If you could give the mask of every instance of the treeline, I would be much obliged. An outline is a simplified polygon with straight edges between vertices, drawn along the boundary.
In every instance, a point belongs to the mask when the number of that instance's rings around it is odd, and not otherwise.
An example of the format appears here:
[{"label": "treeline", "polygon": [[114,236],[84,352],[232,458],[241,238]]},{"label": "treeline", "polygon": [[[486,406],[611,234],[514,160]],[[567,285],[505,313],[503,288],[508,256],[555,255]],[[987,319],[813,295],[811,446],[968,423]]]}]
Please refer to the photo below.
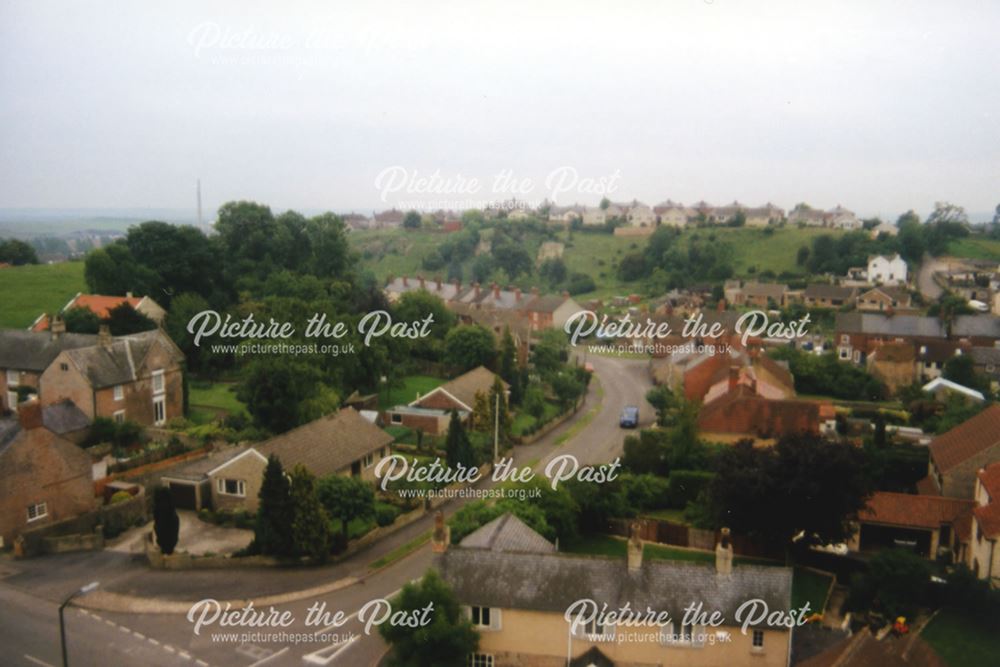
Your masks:
[{"label": "treeline", "polygon": [[0,263],[5,263],[17,266],[28,264],[38,264],[39,262],[35,249],[31,245],[20,240],[11,238],[6,240],[0,239]]}]

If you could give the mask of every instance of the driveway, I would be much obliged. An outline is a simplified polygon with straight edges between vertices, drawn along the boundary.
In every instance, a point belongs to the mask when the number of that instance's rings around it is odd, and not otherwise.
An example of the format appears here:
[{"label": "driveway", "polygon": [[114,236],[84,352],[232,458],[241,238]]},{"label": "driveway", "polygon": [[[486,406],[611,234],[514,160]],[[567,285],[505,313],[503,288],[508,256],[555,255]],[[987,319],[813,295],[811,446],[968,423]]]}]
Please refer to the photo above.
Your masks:
[{"label": "driveway", "polygon": [[[177,512],[181,521],[177,549],[194,555],[213,554],[227,554],[246,547],[253,538],[253,531],[219,526],[200,520],[194,511],[182,510]],[[153,522],[151,521],[145,525],[131,529],[115,540],[107,549],[112,551],[133,554],[144,553],[143,541],[146,535],[153,530]]]}]

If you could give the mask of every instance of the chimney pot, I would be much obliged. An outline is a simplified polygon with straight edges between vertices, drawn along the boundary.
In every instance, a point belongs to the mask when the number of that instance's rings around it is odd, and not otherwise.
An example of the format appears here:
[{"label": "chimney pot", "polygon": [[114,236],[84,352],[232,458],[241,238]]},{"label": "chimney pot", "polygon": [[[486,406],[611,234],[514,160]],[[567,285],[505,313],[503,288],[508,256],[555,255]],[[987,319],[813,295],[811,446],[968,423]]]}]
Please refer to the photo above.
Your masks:
[{"label": "chimney pot", "polygon": [[98,344],[105,348],[109,348],[113,342],[109,327],[108,325],[104,324],[99,326],[98,337]]},{"label": "chimney pot", "polygon": [[643,543],[639,536],[640,532],[639,522],[632,522],[630,525],[630,535],[627,546],[627,568],[629,572],[636,572],[642,569],[643,553]]},{"label": "chimney pot", "polygon": [[36,398],[20,404],[17,408],[19,422],[22,428],[26,431],[42,427],[43,423],[42,407],[38,399]]},{"label": "chimney pot", "polygon": [[59,314],[53,317],[50,323],[50,329],[52,340],[58,339],[61,334],[65,333],[66,329],[65,322]]},{"label": "chimney pot", "polygon": [[730,540],[730,529],[725,527],[720,530],[720,539],[715,551],[716,559],[716,570],[718,575],[730,575],[732,572],[733,558],[733,549]]},{"label": "chimney pot", "polygon": [[450,541],[450,527],[444,521],[443,513],[439,510],[435,515],[435,526],[432,535],[432,553],[443,553],[447,551]]}]

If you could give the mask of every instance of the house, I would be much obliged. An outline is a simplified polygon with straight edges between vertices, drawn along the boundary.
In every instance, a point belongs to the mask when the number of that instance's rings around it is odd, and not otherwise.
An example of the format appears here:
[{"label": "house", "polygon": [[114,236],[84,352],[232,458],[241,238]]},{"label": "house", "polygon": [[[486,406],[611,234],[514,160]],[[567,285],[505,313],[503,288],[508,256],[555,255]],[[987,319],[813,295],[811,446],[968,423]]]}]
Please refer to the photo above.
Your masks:
[{"label": "house", "polygon": [[826,225],[837,229],[852,230],[861,229],[862,223],[853,212],[837,204],[836,207],[827,211],[824,217]]},{"label": "house", "polygon": [[988,465],[978,471],[975,482],[973,499],[974,503],[972,531],[967,557],[968,566],[977,577],[987,580],[996,588],[1000,583],[1000,549],[997,544],[1000,539],[1000,461]]},{"label": "house", "polygon": [[785,218],[785,214],[784,210],[769,202],[763,206],[744,209],[746,227],[765,227],[779,223]]},{"label": "house", "polygon": [[909,292],[905,288],[895,287],[877,286],[863,293],[857,299],[857,310],[862,311],[890,312],[910,309],[912,306],[912,298]]},{"label": "house", "polygon": [[993,405],[949,431],[934,438],[929,445],[930,455],[928,477],[919,484],[921,491],[954,498],[972,498],[977,474],[984,466],[1000,461],[1000,405]]},{"label": "house", "polygon": [[963,353],[964,346],[958,342],[945,340],[943,341],[921,341],[917,347],[917,379],[925,383],[941,377],[945,366],[949,360]]},{"label": "house", "polygon": [[551,206],[549,210],[548,221],[553,222],[562,223],[568,225],[575,219],[582,219],[588,209],[584,206],[575,204],[571,206]]},{"label": "house", "polygon": [[950,562],[962,562],[965,558],[965,549],[968,542],[970,521],[974,504],[972,500],[957,498],[878,491],[874,493],[858,517],[859,528],[850,539],[849,546],[853,551],[870,552],[888,548],[901,548],[910,550],[929,560],[936,560],[941,554],[946,554]]},{"label": "house", "polygon": [[698,418],[698,427],[701,432],[716,434],[743,435],[764,438],[778,438],[786,435],[803,434],[819,434],[824,421],[832,417],[832,406],[824,403],[795,399],[773,400],[760,395],[753,388],[740,384],[723,395],[702,406]]},{"label": "house", "polygon": [[6,420],[0,426],[0,536],[4,544],[10,544],[26,529],[72,518],[95,509],[96,505],[90,456],[76,444],[56,434],[45,425],[42,406],[36,399],[21,404],[17,418]]},{"label": "house", "polygon": [[835,320],[835,342],[840,360],[852,360],[856,364],[864,363],[870,353],[880,345],[889,342],[908,342],[916,345],[948,339],[947,330],[944,324],[937,318],[914,315],[892,315],[877,313],[837,313]]},{"label": "house", "polygon": [[342,216],[342,220],[349,229],[367,229],[373,227],[373,220],[362,214],[354,213],[349,213]]},{"label": "house", "polygon": [[378,228],[398,228],[402,226],[405,217],[405,213],[394,208],[393,209],[373,214],[373,227]]},{"label": "house", "polygon": [[789,286],[782,284],[749,282],[744,284],[740,292],[736,297],[738,301],[733,301],[734,305],[742,305],[762,309],[779,308],[784,305]]},{"label": "house", "polygon": [[853,304],[858,290],[853,287],[819,283],[807,285],[803,293],[803,303],[809,308],[840,308]]},{"label": "house", "polygon": [[975,372],[988,378],[994,391],[1000,386],[1000,348],[996,347],[980,347],[976,346],[969,349],[968,354],[973,360],[974,368]]},{"label": "house", "polygon": [[604,226],[609,218],[605,210],[599,207],[587,207],[582,214],[582,224],[586,226]]},{"label": "house", "polygon": [[657,216],[661,225],[675,227],[685,227],[695,214],[692,210],[685,207],[681,204],[668,199],[652,209]]},{"label": "house", "polygon": [[559,295],[552,294],[540,296],[533,292],[532,297],[515,306],[524,316],[533,331],[539,331],[550,328],[563,329],[567,321],[574,315],[584,309],[565,291]]},{"label": "house", "polygon": [[794,207],[787,217],[789,223],[794,224],[800,224],[808,226],[824,226],[826,223],[826,214],[821,210],[815,209],[804,203],[800,203]]},{"label": "house", "polygon": [[903,388],[912,384],[917,377],[916,351],[911,343],[901,342],[890,342],[878,346],[867,358],[867,370],[871,375],[885,384],[893,394]]},{"label": "house", "polygon": [[896,254],[890,256],[876,255],[868,258],[867,271],[867,280],[874,285],[905,285],[907,281],[907,264],[897,252]]},{"label": "house", "polygon": [[[727,530],[717,544],[714,564],[671,560],[646,560],[635,528],[628,543],[626,559],[558,553],[553,545],[508,513],[474,531],[455,546],[448,545],[449,532],[441,520],[432,537],[434,564],[480,635],[477,652],[469,657],[469,665],[500,667],[520,665],[687,665],[752,665],[764,667],[786,667],[790,657],[790,629],[773,625],[752,625],[743,633],[735,611],[747,600],[761,599],[773,610],[791,610],[791,568],[735,564]],[[567,616],[581,601],[592,600],[599,609],[624,610],[660,621],[640,623],[637,618],[620,625],[568,622]],[[718,626],[681,625],[687,607],[695,601],[723,618]]]},{"label": "house", "polygon": [[165,471],[160,478],[161,485],[169,490],[176,509],[199,511],[203,509],[212,509],[212,488],[208,473],[246,452],[250,448],[245,445],[217,448],[205,456],[183,462]]},{"label": "house", "polygon": [[183,383],[182,372],[183,354],[161,329],[113,338],[104,325],[91,345],[62,350],[40,375],[40,399],[44,407],[69,399],[90,419],[104,417],[120,422],[131,420],[143,425],[161,425],[171,418],[183,415]]},{"label": "house", "polygon": [[637,227],[655,227],[657,223],[657,217],[652,208],[645,204],[635,201],[628,207],[627,211],[626,218],[630,226]]},{"label": "house", "polygon": [[[147,317],[158,325],[162,324],[167,312],[149,296],[135,297],[131,292],[127,292],[125,296],[115,296],[97,295],[77,293],[63,308],[61,314],[76,307],[89,310],[102,320],[107,320],[110,316],[111,311],[125,304],[131,307],[137,312]],[[28,329],[35,331],[45,331],[49,329],[51,319],[43,312]]]},{"label": "house", "polygon": [[880,221],[879,224],[870,230],[871,238],[876,239],[883,234],[890,236],[897,236],[899,232],[898,227],[893,223],[884,221]]},{"label": "house", "polygon": [[[451,411],[455,410],[463,421],[476,417],[475,410],[478,396],[489,396],[498,376],[484,367],[480,366],[434,389],[405,406],[397,406],[386,411],[386,421],[391,424],[420,430],[433,435],[441,434],[447,431]],[[505,395],[509,390],[509,385],[501,380]]]},{"label": "house", "polygon": [[274,455],[280,460],[285,471],[301,465],[316,477],[335,475],[348,475],[370,481],[374,480],[375,467],[382,458],[389,455],[393,437],[350,408],[344,408],[241,451],[203,474],[209,479],[212,507],[218,511],[246,510],[255,513],[263,475],[269,456]]}]

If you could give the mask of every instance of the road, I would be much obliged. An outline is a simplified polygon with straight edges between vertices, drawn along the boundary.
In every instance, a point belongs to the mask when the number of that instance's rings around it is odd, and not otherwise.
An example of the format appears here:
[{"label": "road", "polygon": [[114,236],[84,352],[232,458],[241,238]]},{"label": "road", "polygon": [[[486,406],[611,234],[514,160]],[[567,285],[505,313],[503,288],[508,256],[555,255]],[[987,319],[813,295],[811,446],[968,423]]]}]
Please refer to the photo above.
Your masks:
[{"label": "road", "polygon": [[933,277],[936,272],[948,269],[948,258],[934,258],[928,255],[924,255],[917,277],[917,285],[919,290],[926,300],[931,301],[936,301],[941,295],[943,291],[941,287],[934,281]]},{"label": "road", "polygon": [[[0,640],[4,653],[0,663],[16,665],[60,665],[56,608],[63,595],[96,578],[119,592],[137,594],[154,590],[157,597],[190,600],[214,597],[222,599],[247,598],[309,588],[350,576],[361,581],[331,593],[276,606],[277,611],[288,611],[295,620],[283,636],[263,636],[276,628],[204,628],[195,636],[193,624],[180,614],[122,614],[67,608],[67,633],[71,665],[164,665],[261,667],[295,665],[373,665],[387,649],[375,630],[367,635],[356,613],[370,601],[392,597],[406,582],[420,578],[432,563],[433,555],[428,544],[372,576],[367,576],[371,562],[408,541],[426,533],[433,521],[427,516],[345,562],[321,569],[154,572],[125,555],[108,552],[54,556],[26,562],[0,562]],[[532,464],[539,470],[556,454],[574,454],[582,464],[609,462],[621,453],[625,432],[618,427],[618,418],[624,405],[640,405],[642,425],[652,422],[654,414],[644,398],[649,385],[646,360],[589,356],[597,377],[577,415],[534,444],[516,447],[513,456],[518,465]],[[324,605],[327,612],[343,611],[348,622],[334,628],[330,624],[304,625],[311,605]],[[450,515],[464,503],[456,500],[443,505],[443,511]]]}]

